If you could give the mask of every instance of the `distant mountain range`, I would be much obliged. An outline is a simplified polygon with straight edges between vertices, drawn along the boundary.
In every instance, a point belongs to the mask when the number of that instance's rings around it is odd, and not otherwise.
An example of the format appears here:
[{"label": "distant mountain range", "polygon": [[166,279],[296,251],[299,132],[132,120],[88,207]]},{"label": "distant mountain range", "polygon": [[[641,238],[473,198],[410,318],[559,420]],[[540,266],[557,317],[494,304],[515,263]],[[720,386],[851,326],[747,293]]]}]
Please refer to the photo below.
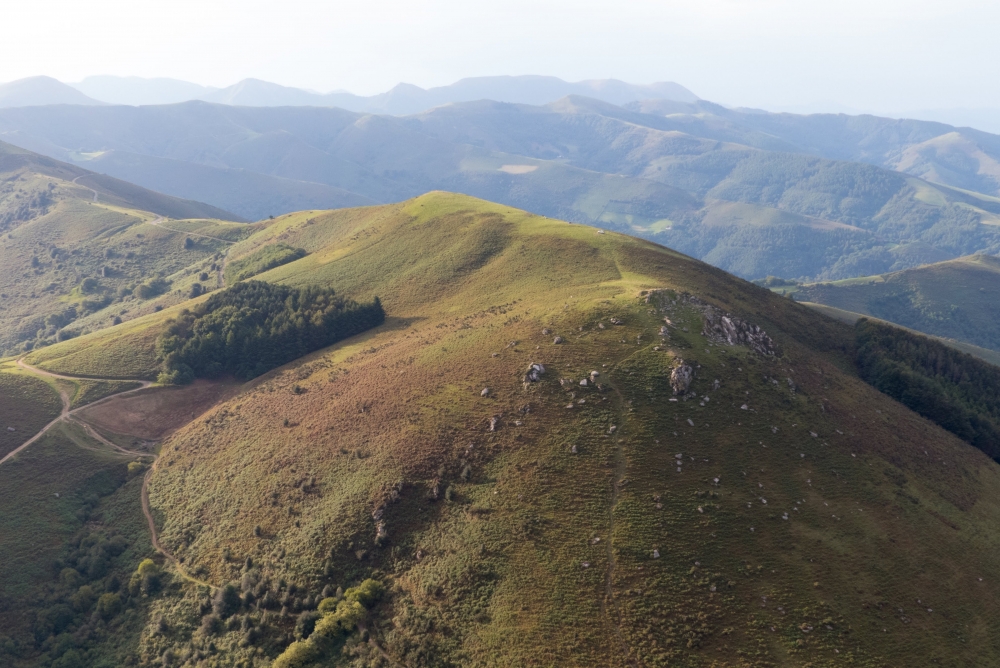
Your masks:
[{"label": "distant mountain range", "polygon": [[43,76],[37,76],[0,85],[0,108],[36,106],[59,104],[92,105],[100,105],[105,103],[92,98],[80,91],[51,77]]},{"label": "distant mountain range", "polygon": [[396,115],[408,115],[446,104],[486,99],[503,102],[538,105],[545,104],[569,95],[582,95],[619,105],[647,99],[658,99],[692,103],[699,99],[690,90],[671,82],[637,85],[615,80],[592,80],[570,83],[554,77],[538,76],[500,76],[463,79],[452,85],[425,89],[409,84],[400,84],[385,93],[372,96],[361,96],[341,91],[324,94],[253,79],[246,79],[226,88],[218,89],[167,78],[146,79],[135,77],[93,76],[75,84],[65,84],[50,77],[34,77],[0,85],[0,108],[57,104],[105,104],[134,106],[168,104],[199,100],[228,105],[260,107],[294,106],[336,107],[352,111]]}]

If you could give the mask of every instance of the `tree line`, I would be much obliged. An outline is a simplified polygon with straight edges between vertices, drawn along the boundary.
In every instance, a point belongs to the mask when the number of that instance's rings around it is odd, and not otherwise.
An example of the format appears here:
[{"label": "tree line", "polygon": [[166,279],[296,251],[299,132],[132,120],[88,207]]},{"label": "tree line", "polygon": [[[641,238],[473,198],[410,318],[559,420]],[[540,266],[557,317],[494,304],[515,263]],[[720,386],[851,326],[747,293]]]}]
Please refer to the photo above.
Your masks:
[{"label": "tree line", "polygon": [[382,324],[385,314],[379,298],[365,304],[338,297],[332,289],[313,286],[299,289],[256,281],[247,281],[216,293],[203,303],[189,310],[185,309],[177,319],[171,321],[155,342],[157,353],[162,362],[159,382],[184,385],[199,377],[215,377],[230,374],[242,380],[248,380],[314,351]]},{"label": "tree line", "polygon": [[953,349],[939,342],[903,329],[862,318],[856,325],[856,363],[861,377],[871,385],[976,447],[994,459],[1000,461],[1000,369],[968,354]]}]

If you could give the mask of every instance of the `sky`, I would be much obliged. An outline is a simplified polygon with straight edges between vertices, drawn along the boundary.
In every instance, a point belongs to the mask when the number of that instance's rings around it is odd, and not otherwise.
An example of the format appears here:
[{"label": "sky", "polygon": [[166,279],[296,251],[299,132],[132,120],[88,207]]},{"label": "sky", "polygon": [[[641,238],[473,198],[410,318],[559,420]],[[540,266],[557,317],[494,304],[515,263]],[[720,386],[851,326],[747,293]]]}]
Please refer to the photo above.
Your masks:
[{"label": "sky", "polygon": [[426,87],[449,84],[462,77],[507,74],[546,74],[568,79],[616,78],[636,83],[675,80],[703,98],[727,104],[796,111],[882,111],[1000,107],[1000,87],[993,85],[1000,57],[1000,3],[977,0],[567,0],[403,0],[324,1],[286,0],[34,0],[5,4],[0,49],[0,83],[43,73],[69,83],[96,74],[175,78],[221,87],[249,77],[325,92],[340,89],[362,94],[379,93],[402,81]]}]

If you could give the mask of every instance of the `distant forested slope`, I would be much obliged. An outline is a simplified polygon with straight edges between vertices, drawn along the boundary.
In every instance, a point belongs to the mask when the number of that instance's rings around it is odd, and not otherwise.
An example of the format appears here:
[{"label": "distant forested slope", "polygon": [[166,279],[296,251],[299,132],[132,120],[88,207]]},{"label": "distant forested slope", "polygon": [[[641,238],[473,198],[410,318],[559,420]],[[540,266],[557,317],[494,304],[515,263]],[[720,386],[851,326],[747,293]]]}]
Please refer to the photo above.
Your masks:
[{"label": "distant forested slope", "polygon": [[860,375],[873,386],[978,448],[994,459],[1000,460],[1000,369],[992,365],[933,340],[883,323],[862,319],[856,325],[857,347],[856,359]]}]

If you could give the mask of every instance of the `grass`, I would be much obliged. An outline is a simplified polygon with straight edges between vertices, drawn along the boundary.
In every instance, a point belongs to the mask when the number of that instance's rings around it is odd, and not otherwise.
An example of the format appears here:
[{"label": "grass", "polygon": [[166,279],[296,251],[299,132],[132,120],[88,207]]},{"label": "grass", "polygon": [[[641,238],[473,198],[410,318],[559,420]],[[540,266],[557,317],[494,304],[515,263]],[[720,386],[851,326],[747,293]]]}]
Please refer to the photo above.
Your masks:
[{"label": "grass", "polygon": [[13,363],[2,363],[0,367],[0,457],[5,455],[33,436],[52,420],[59,416],[63,407],[58,393],[52,386],[36,377],[19,372]]},{"label": "grass", "polygon": [[81,379],[73,382],[77,388],[72,398],[71,407],[76,408],[95,402],[108,396],[140,387],[138,383],[129,381],[98,381]]},{"label": "grass", "polygon": [[[298,586],[301,597],[378,576],[391,589],[366,626],[394,661],[406,665],[626,666],[987,665],[996,661],[997,590],[989,575],[999,567],[1000,469],[985,456],[865,385],[851,372],[851,328],[805,307],[654,244],[448,193],[433,193],[398,205],[281,217],[231,251],[247,255],[278,240],[311,254],[258,276],[291,285],[325,284],[356,300],[380,296],[390,317],[385,325],[267,374],[167,438],[149,492],[162,542],[194,573],[218,585],[242,579],[249,556],[254,577]],[[149,602],[171,631],[156,635],[147,616],[137,654],[149,658],[208,647],[197,635],[203,592],[179,588]],[[760,326],[774,339],[780,352],[772,358],[705,338],[699,305],[683,301],[687,292]],[[135,351],[161,321],[151,317],[122,332],[124,343],[94,335],[51,347],[59,355],[40,362],[65,368],[100,357],[102,348]],[[268,617],[259,655],[234,629],[212,639],[230,662],[273,659],[295,620]],[[670,402],[669,370],[682,359],[694,368],[693,396]],[[332,665],[361,665],[381,660],[356,634]],[[541,383],[522,384],[530,362],[546,364]],[[602,388],[579,385],[594,370]],[[376,544],[376,516],[384,522],[385,538]],[[265,625],[253,609],[237,616]],[[661,340],[664,316],[676,325]],[[117,352],[101,362],[110,371]]]},{"label": "grass", "polygon": [[264,246],[245,257],[235,260],[230,260],[226,266],[226,281],[228,285],[251,277],[268,270],[299,259],[306,254],[304,250],[293,248],[280,242],[273,245]]},{"label": "grass", "polygon": [[[201,272],[208,271],[214,284],[216,271],[210,267],[232,243],[253,233],[255,227],[209,219],[170,220],[158,226],[146,224],[158,217],[142,207],[164,207],[169,211],[198,210],[196,205],[171,206],[173,199],[118,182],[135,201],[105,192],[95,204],[91,191],[71,182],[72,174],[49,175],[42,167],[16,164],[2,175],[4,185],[0,189],[0,300],[0,353],[10,353],[55,342],[58,338],[105,328],[117,321],[126,320],[183,301]],[[136,285],[156,276],[169,277],[174,288],[156,299],[142,300],[132,295]],[[192,246],[185,247],[185,238],[192,238]],[[93,283],[83,291],[84,280]]]}]

